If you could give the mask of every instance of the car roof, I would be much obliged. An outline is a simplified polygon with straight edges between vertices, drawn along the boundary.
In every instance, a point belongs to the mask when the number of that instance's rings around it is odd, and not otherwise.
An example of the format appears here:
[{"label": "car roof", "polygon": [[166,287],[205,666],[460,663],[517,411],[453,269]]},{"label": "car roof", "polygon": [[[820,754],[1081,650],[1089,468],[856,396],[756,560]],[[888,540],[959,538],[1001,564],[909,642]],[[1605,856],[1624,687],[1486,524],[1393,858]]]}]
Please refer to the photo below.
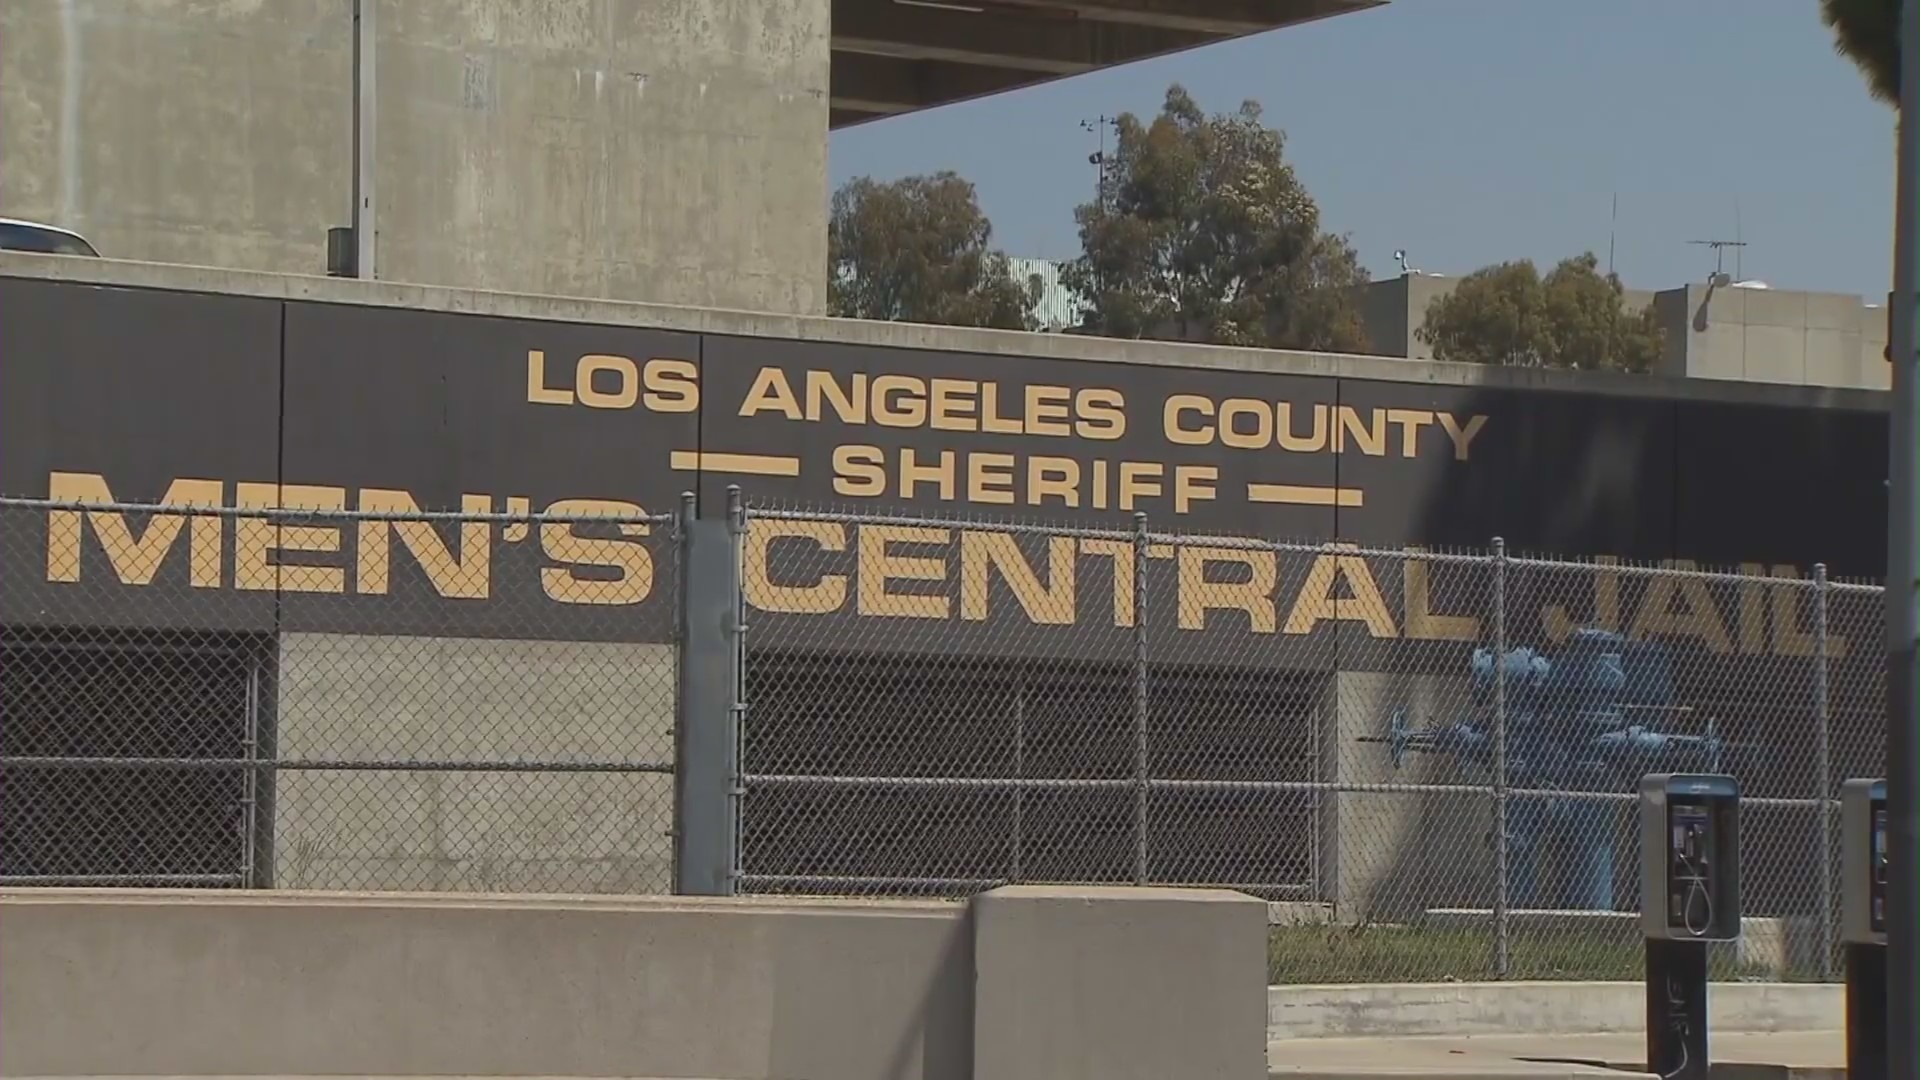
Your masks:
[{"label": "car roof", "polygon": [[39,229],[60,234],[78,239],[85,240],[79,233],[72,230],[42,222],[16,218],[0,217],[0,226],[11,225]]}]

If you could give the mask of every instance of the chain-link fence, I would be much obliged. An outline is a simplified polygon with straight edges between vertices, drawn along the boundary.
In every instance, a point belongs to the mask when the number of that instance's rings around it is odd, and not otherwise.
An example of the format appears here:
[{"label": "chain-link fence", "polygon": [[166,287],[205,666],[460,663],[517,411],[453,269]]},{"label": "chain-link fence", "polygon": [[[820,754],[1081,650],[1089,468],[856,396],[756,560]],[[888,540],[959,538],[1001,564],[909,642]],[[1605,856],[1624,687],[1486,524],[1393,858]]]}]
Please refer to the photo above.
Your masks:
[{"label": "chain-link fence", "polygon": [[750,627],[745,636],[740,883],[746,891],[959,895],[1007,882],[1221,885],[1274,900],[1273,976],[1283,981],[1523,977],[1639,978],[1637,780],[1648,772],[1729,772],[1744,788],[1745,938],[1716,959],[1723,973],[1765,978],[1826,978],[1835,970],[1838,782],[1880,772],[1883,723],[1879,588],[1753,565],[1733,573],[1523,557],[1505,552],[1414,552],[1156,533],[1147,526],[1111,531],[767,508],[747,517],[742,562]]},{"label": "chain-link fence", "polygon": [[[0,881],[10,884],[249,886],[338,889],[664,892],[671,888],[677,559],[671,516],[563,505],[544,513],[224,509],[158,512],[156,506],[5,500],[0,511],[0,833]],[[329,489],[262,488],[252,502],[329,505]],[[361,506],[395,504],[360,492]]]},{"label": "chain-link fence", "polygon": [[1821,979],[1836,971],[1838,783],[1881,772],[1884,725],[1881,589],[1804,568],[1746,566],[1730,573],[1473,551],[1406,551],[1157,532],[1143,519],[1114,530],[738,506],[726,524],[607,502],[423,513],[399,492],[357,492],[356,509],[284,510],[270,504],[342,506],[336,490],[265,486],[233,509],[0,499],[0,882],[384,889],[661,892],[682,888],[769,893],[961,896],[1006,882],[1227,886],[1273,901],[1272,975],[1281,981],[1638,977],[1636,779],[1651,771],[1727,771],[1743,785],[1744,939],[1715,960],[1724,974]]}]

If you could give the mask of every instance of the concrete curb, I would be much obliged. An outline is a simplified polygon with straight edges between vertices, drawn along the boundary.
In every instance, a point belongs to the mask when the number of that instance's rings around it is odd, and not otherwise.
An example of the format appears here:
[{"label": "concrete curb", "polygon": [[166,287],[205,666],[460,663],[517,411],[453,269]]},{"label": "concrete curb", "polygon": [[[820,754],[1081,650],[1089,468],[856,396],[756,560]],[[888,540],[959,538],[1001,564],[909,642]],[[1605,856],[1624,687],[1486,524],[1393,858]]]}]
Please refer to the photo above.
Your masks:
[{"label": "concrete curb", "polygon": [[[1268,1040],[1335,1037],[1601,1034],[1642,1029],[1645,1021],[1644,986],[1635,982],[1507,982],[1499,983],[1373,984],[1272,986],[1268,992]],[[1709,1021],[1714,1031],[1769,1033],[1844,1029],[1844,987],[1838,984],[1715,983],[1709,991]]]}]

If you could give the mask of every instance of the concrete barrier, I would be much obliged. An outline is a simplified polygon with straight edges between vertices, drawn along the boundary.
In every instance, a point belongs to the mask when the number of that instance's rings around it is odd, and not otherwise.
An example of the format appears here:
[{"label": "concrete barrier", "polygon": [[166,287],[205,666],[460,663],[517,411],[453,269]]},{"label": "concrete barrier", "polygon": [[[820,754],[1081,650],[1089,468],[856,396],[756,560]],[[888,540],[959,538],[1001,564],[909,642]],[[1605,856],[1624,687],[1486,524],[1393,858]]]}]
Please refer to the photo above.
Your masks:
[{"label": "concrete barrier", "polygon": [[0,1075],[246,1076],[411,1075],[698,1077],[720,1080],[1021,1080],[1024,1076],[1092,1080],[1251,1080],[1265,1075],[1266,1024],[1259,1008],[1265,905],[1241,895],[1197,890],[1007,888],[964,904],[933,902],[0,889]]},{"label": "concrete barrier", "polygon": [[[1269,988],[1267,1024],[1270,1039],[1500,1035],[1504,1036],[1604,1034],[1645,1030],[1645,986],[1636,982],[1515,982],[1500,983],[1346,984],[1277,986]],[[1844,988],[1837,984],[1715,983],[1709,989],[1709,1024],[1715,1032],[1774,1033],[1830,1031],[1844,1027]]]}]

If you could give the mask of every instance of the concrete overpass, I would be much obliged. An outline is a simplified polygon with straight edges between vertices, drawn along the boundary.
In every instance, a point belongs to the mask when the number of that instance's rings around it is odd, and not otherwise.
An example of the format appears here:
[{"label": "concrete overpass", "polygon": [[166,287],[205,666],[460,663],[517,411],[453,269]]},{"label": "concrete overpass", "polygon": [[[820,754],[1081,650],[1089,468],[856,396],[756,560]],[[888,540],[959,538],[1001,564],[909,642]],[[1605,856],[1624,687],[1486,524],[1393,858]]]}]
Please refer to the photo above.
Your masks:
[{"label": "concrete overpass", "polygon": [[[828,131],[1376,5],[1380,0],[488,0],[376,0],[375,182],[379,278],[423,284],[799,314],[825,312]],[[0,213],[79,229],[110,257],[306,275],[324,270],[326,228],[350,223],[352,31],[346,0],[12,0],[0,6]]]},{"label": "concrete overpass", "polygon": [[1372,7],[1384,0],[955,0],[834,0],[832,11],[832,75],[830,125],[836,129],[894,115],[1033,85],[1041,82]]}]

